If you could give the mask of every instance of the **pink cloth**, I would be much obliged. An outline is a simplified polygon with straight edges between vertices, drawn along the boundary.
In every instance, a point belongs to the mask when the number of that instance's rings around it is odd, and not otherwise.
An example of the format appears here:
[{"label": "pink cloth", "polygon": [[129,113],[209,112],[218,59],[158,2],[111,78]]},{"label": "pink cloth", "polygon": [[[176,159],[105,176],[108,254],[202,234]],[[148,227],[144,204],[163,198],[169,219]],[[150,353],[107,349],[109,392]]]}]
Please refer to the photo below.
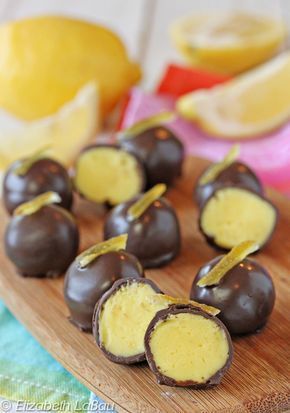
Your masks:
[{"label": "pink cloth", "polygon": [[[252,167],[266,185],[274,187],[279,190],[290,195],[290,122],[278,130],[266,136],[241,142],[241,152],[239,158]],[[205,134],[195,125],[178,117],[170,125],[183,142],[185,146],[187,154],[194,155],[212,160],[219,160],[226,154],[233,143],[219,139],[215,139]],[[153,94],[146,94],[142,90],[135,88],[132,91],[122,122],[122,127],[127,127],[137,121],[157,113],[163,110],[173,110],[175,105],[175,98]]]}]

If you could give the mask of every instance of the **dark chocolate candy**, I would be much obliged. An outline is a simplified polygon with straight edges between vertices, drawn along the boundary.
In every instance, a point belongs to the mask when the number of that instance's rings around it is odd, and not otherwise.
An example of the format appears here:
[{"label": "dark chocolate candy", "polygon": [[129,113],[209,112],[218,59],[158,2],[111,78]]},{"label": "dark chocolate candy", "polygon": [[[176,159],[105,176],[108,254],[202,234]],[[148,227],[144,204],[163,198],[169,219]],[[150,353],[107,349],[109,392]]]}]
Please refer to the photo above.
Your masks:
[{"label": "dark chocolate candy", "polygon": [[44,192],[51,191],[58,193],[61,198],[61,202],[59,205],[70,210],[73,199],[72,184],[66,169],[59,163],[52,159],[46,158],[42,158],[33,163],[24,175],[18,175],[16,172],[17,168],[21,166],[23,161],[22,160],[14,162],[6,172],[3,183],[3,197],[4,205],[11,215],[15,208],[21,204],[31,200]]},{"label": "dark chocolate candy", "polygon": [[99,256],[84,268],[81,268],[77,259],[72,263],[67,272],[65,277],[64,294],[66,302],[70,310],[71,316],[70,320],[79,328],[84,331],[92,331],[92,319],[95,306],[100,298],[113,284],[118,278],[131,277],[136,278],[144,276],[143,269],[136,257],[123,250],[119,251],[109,252]]},{"label": "dark chocolate candy", "polygon": [[171,130],[164,126],[160,125],[146,130],[138,134],[138,135],[127,138],[124,137],[120,139],[120,145],[125,149],[135,154],[144,164],[147,177],[147,182],[148,188],[158,183],[163,183],[167,185],[171,185],[175,179],[181,175],[182,171],[182,165],[184,157],[184,150],[183,145],[181,142]]},{"label": "dark chocolate candy", "polygon": [[[173,304],[167,308],[159,311],[151,321],[146,331],[144,341],[146,358],[150,368],[155,375],[159,384],[171,386],[190,387],[196,389],[205,388],[209,388],[219,384],[232,362],[233,354],[233,347],[230,335],[223,323],[218,318],[207,313],[189,304],[185,305],[181,304]],[[201,316],[206,319],[214,322],[224,333],[224,337],[228,345],[228,352],[226,360],[223,366],[204,382],[199,382],[195,380],[177,380],[162,373],[161,368],[153,353],[150,343],[152,336],[152,334],[161,323],[169,322],[170,318],[182,314],[190,314],[194,316]],[[178,349],[182,348],[184,338],[181,336],[182,330],[176,332],[177,336],[176,339],[169,341]],[[201,345],[195,350],[193,341],[192,351],[201,351],[203,345]],[[173,359],[174,355],[172,352],[168,360]],[[177,369],[178,367],[178,360],[174,362]],[[198,336],[200,332],[196,331],[196,335]],[[205,359],[209,354],[205,354]],[[216,336],[215,332],[212,336]],[[180,339],[181,343],[177,340]]]},{"label": "dark chocolate candy", "polygon": [[222,187],[227,186],[236,186],[244,188],[257,193],[258,194],[263,195],[263,188],[262,184],[259,179],[256,175],[248,166],[241,162],[235,161],[226,168],[220,172],[217,176],[213,181],[203,185],[201,185],[198,180],[195,190],[195,197],[200,208],[212,195],[216,190]]},{"label": "dark chocolate candy", "polygon": [[104,230],[104,238],[107,239],[121,234],[128,233],[127,251],[139,258],[144,268],[158,267],[164,265],[173,259],[179,253],[181,241],[180,236],[180,231],[178,219],[173,208],[165,198],[160,198],[152,203],[140,217],[131,221],[128,216],[128,209],[141,197],[137,197],[132,200],[117,206],[111,211],[106,220]]},{"label": "dark chocolate candy", "polygon": [[218,256],[200,268],[193,282],[190,295],[191,299],[213,306],[221,310],[221,312],[218,316],[227,327],[231,334],[241,334],[252,333],[263,327],[267,321],[273,309],[275,298],[275,290],[273,282],[268,272],[259,264],[255,261],[247,258],[227,272],[220,281],[218,285],[200,287],[196,285],[199,279],[206,275],[219,261],[223,256]]},{"label": "dark chocolate candy", "polygon": [[78,228],[74,219],[68,211],[55,205],[50,205],[43,207],[36,212],[30,215],[17,215],[13,216],[6,229],[5,238],[5,247],[7,255],[17,268],[20,274],[24,276],[43,277],[56,277],[64,272],[74,259],[78,251],[79,239],[79,235]]},{"label": "dark chocolate candy", "polygon": [[[124,356],[116,355],[107,350],[102,341],[100,334],[100,315],[108,299],[109,299],[115,294],[124,286],[129,285],[133,283],[141,283],[149,285],[156,293],[162,293],[161,291],[154,282],[148,279],[144,278],[140,278],[136,279],[132,278],[124,278],[116,281],[113,285],[101,298],[96,306],[95,306],[92,325],[93,325],[93,334],[97,344],[100,349],[108,359],[116,363],[121,364],[128,364],[126,365],[137,363],[146,360],[145,352],[142,352],[133,356],[129,356],[125,357]],[[126,331],[126,326],[124,326],[124,331]],[[133,331],[129,333],[135,333]]]}]

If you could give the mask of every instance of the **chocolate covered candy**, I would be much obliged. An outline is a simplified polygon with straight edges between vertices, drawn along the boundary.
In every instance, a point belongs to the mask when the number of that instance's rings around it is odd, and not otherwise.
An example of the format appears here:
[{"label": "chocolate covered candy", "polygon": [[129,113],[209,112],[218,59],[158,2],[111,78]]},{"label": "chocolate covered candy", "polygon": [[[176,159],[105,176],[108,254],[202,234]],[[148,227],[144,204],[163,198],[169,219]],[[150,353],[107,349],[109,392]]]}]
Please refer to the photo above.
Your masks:
[{"label": "chocolate covered candy", "polygon": [[198,180],[195,190],[195,197],[200,208],[212,195],[216,190],[226,186],[230,186],[241,187],[257,193],[258,194],[263,195],[263,186],[256,174],[245,164],[239,161],[235,160],[239,152],[239,148],[236,144],[221,162],[210,165],[202,174]]},{"label": "chocolate covered candy", "polygon": [[70,311],[71,316],[70,321],[83,331],[92,331],[92,319],[95,306],[100,298],[113,284],[118,279],[126,277],[132,277],[136,278],[144,276],[143,269],[137,258],[125,251],[127,238],[127,235],[122,235],[91,247],[76,258],[67,271],[65,278],[64,291],[65,300]]},{"label": "chocolate covered candy", "polygon": [[74,219],[68,211],[60,207],[52,204],[60,201],[59,195],[53,192],[47,192],[16,208],[10,222],[7,227],[4,238],[6,254],[16,267],[21,275],[25,276],[40,277],[55,277],[63,273],[74,259],[78,251],[79,239],[79,235],[78,228]]},{"label": "chocolate covered candy", "polygon": [[271,202],[254,192],[238,187],[231,186],[227,187],[223,187],[215,191],[202,207],[200,211],[199,222],[200,229],[207,241],[217,247],[224,249],[229,249],[242,242],[248,240],[255,240],[261,249],[270,239],[275,229],[277,222],[277,210]]},{"label": "chocolate covered candy", "polygon": [[226,256],[218,256],[201,267],[196,276],[193,282],[190,295],[190,298],[218,308],[222,311],[218,316],[226,326],[231,334],[243,334],[255,332],[265,325],[273,309],[275,298],[275,290],[273,282],[267,270],[254,260],[245,258],[247,254],[241,254],[241,250],[250,246],[249,252],[254,252],[257,248],[257,246],[251,249],[251,242],[246,242],[236,247]]},{"label": "chocolate covered candy", "polygon": [[183,145],[176,135],[168,128],[162,125],[162,121],[172,120],[172,114],[165,112],[146,119],[119,133],[119,141],[121,146],[128,151],[135,154],[143,163],[145,167],[147,179],[147,185],[150,187],[158,183],[164,183],[169,186],[182,174],[182,166],[184,158],[184,150]]},{"label": "chocolate covered candy", "polygon": [[5,175],[3,182],[3,200],[5,207],[11,215],[15,208],[21,204],[29,201],[41,194],[50,191],[58,193],[61,199],[60,206],[70,210],[73,199],[72,184],[66,169],[58,162],[45,156],[42,150],[29,157],[15,162],[10,166]]},{"label": "chocolate covered candy", "polygon": [[93,326],[93,331],[97,344],[107,358],[114,362],[124,364],[131,364],[145,360],[144,336],[149,323],[158,311],[167,307],[173,304],[182,303],[192,304],[211,314],[216,314],[220,311],[215,308],[180,298],[175,298],[162,294],[158,287],[150,280],[142,278],[128,278],[117,280],[114,284],[111,289],[107,291],[100,300],[94,311]]},{"label": "chocolate covered candy", "polygon": [[146,358],[151,369],[156,376],[158,383],[170,386],[180,386],[185,387],[190,386],[194,388],[207,388],[219,384],[222,378],[232,363],[233,349],[230,336],[227,330],[221,321],[215,317],[191,305],[182,305],[178,304],[162,310],[158,312],[150,323],[145,334],[145,348]]},{"label": "chocolate covered candy", "polygon": [[142,264],[146,268],[157,267],[164,265],[173,259],[179,253],[181,240],[180,239],[180,231],[178,219],[173,208],[165,198],[159,197],[165,192],[166,188],[164,184],[158,184],[148,192],[133,199],[114,208],[107,217],[104,228],[104,235],[105,239],[125,233],[129,234],[128,235],[127,251],[138,257]]},{"label": "chocolate covered candy", "polygon": [[80,154],[76,162],[75,168],[74,185],[78,192],[87,200],[97,203],[106,203],[113,206],[130,199],[140,193],[145,188],[145,175],[144,168],[140,160],[133,154],[127,152],[116,145],[93,145],[83,150]]}]

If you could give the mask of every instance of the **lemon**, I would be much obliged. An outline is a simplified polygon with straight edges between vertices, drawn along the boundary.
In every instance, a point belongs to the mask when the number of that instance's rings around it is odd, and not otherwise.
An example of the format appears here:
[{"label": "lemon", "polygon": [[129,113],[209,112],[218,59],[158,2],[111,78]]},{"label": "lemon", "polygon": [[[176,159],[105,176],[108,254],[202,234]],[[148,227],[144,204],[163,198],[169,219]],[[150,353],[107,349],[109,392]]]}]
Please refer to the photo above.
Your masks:
[{"label": "lemon", "polygon": [[1,112],[0,117],[1,126],[0,131],[0,171],[6,169],[9,164],[18,159],[30,155],[36,151],[45,147],[50,148],[49,155],[67,165],[71,163],[83,145],[87,143],[95,134],[98,126],[98,95],[95,84],[93,83],[84,86],[72,101],[67,103],[57,112],[52,116],[32,121],[25,121],[11,118],[11,115]]},{"label": "lemon", "polygon": [[185,58],[189,64],[228,74],[237,74],[265,61],[274,55],[280,47],[286,36],[286,30],[284,24],[271,18],[244,13],[235,12],[226,14],[205,14],[185,17],[175,22],[171,28],[171,36],[175,45]]},{"label": "lemon", "polygon": [[286,52],[274,59],[222,85],[217,86],[210,90],[202,90],[190,93],[181,97],[177,102],[177,110],[184,117],[198,123],[200,127],[211,135],[230,139],[237,138],[248,138],[268,132],[280,126],[290,118],[290,95],[287,88],[290,83],[290,53]]},{"label": "lemon", "polygon": [[99,89],[101,113],[107,114],[114,106],[131,85],[137,81],[140,75],[139,67],[129,61],[125,48],[119,38],[108,29],[91,23],[64,17],[50,16],[45,16],[26,19],[0,25],[0,107],[20,118],[27,120],[33,120],[53,114],[67,102],[72,100],[80,88],[89,82],[94,81]]}]

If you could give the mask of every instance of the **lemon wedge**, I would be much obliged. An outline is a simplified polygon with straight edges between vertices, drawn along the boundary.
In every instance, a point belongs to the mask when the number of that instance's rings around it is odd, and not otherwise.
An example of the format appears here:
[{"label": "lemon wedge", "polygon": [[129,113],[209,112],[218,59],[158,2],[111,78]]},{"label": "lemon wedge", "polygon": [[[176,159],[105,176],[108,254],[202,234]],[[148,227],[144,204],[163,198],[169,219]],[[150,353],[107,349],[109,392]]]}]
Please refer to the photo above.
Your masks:
[{"label": "lemon wedge", "polygon": [[64,104],[72,100],[81,87],[90,82],[95,82],[99,88],[100,104],[100,112],[104,116],[110,112],[126,92],[140,78],[140,70],[137,64],[130,61],[125,48],[119,37],[106,27],[80,20],[61,16],[37,16],[0,25],[0,107],[19,118],[27,120],[34,120],[55,114]]},{"label": "lemon wedge", "polygon": [[284,123],[290,118],[290,96],[286,89],[290,82],[290,53],[287,52],[261,66],[222,85],[217,86],[210,90],[201,90],[184,95],[177,102],[177,110],[182,116],[199,124],[200,128],[211,135],[229,139],[248,138],[270,132]]},{"label": "lemon wedge", "polygon": [[98,94],[96,86],[93,82],[82,88],[77,94],[74,99],[66,104],[57,112],[53,115],[48,117],[33,121],[24,121],[14,118],[9,114],[2,111],[0,114],[0,170],[4,170],[9,164],[18,159],[30,155],[32,153],[45,147],[49,147],[50,151],[49,155],[67,165],[69,165],[82,147],[95,135],[99,124],[98,117]]},{"label": "lemon wedge", "polygon": [[286,35],[286,28],[282,21],[275,20],[268,17],[239,12],[232,12],[225,14],[205,14],[190,16],[178,20],[171,26],[171,35],[173,42],[177,48],[185,58],[189,64],[228,74],[237,74],[265,61],[275,54],[285,39]]}]

